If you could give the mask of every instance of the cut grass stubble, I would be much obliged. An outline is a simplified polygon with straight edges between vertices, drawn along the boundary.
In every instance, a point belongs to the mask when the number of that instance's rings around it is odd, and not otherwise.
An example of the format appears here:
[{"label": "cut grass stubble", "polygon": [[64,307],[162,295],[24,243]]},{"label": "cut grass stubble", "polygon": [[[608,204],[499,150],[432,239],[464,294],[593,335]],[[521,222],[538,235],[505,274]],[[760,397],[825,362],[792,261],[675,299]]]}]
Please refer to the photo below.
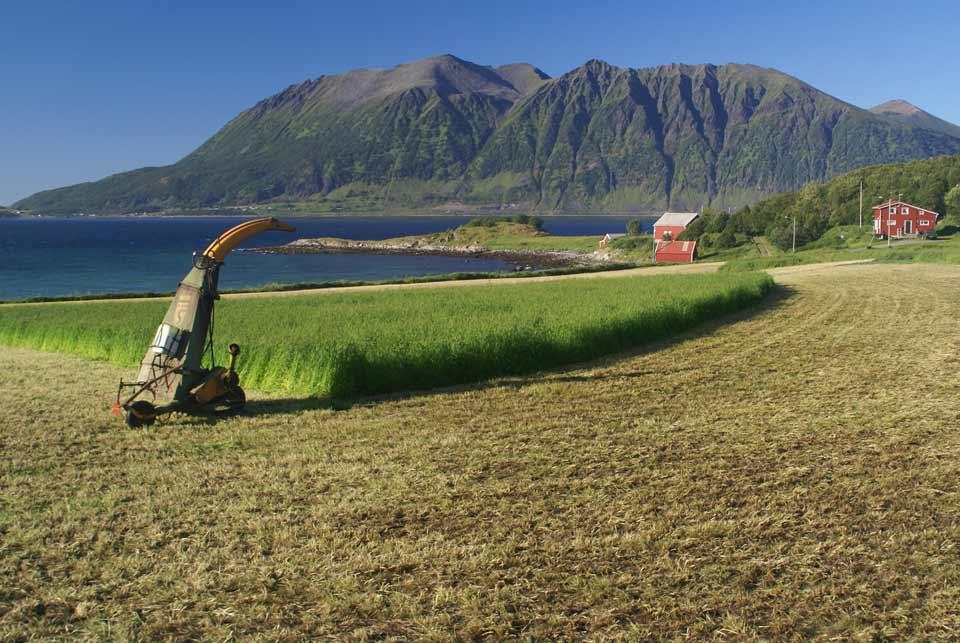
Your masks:
[{"label": "cut grass stubble", "polygon": [[[222,357],[224,344],[235,341],[244,348],[240,371],[245,386],[269,392],[338,397],[422,389],[478,381],[500,375],[518,375],[612,354],[668,335],[760,302],[774,287],[768,275],[731,273],[465,287],[456,289],[327,294],[292,298],[256,298],[219,301],[216,314],[217,346]],[[0,310],[0,343],[79,355],[131,367],[136,366],[168,303],[161,301],[124,301],[3,306]]]}]

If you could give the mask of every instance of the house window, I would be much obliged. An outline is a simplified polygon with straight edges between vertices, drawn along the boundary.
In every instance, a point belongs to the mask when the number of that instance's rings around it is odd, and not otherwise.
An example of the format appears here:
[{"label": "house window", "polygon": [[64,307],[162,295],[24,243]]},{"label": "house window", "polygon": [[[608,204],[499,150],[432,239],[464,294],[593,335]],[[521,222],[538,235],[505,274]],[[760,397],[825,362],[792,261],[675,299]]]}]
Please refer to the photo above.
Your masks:
[{"label": "house window", "polygon": [[907,214],[909,213],[909,208],[905,206],[901,209],[902,214],[906,215]]},{"label": "house window", "polygon": [[919,223],[920,226],[928,226],[930,225],[930,221],[928,220],[920,220]]},{"label": "house window", "polygon": [[896,222],[892,220],[888,220],[888,226],[891,227],[895,227],[896,223]]},{"label": "house window", "polygon": [[890,207],[889,210],[889,214],[894,215],[892,214],[896,214],[896,207]]}]

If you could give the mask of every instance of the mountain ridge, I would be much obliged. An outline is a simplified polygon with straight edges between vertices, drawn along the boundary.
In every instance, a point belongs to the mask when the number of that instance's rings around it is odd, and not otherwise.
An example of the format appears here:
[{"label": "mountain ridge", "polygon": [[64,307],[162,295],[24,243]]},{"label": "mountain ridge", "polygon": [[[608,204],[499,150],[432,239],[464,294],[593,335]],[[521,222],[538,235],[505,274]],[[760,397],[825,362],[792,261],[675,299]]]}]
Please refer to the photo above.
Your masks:
[{"label": "mountain ridge", "polygon": [[960,135],[857,108],[775,69],[746,64],[673,64],[641,68],[620,67],[594,58],[554,79],[527,62],[487,67],[447,54],[382,69],[367,69],[320,77],[290,86],[244,110],[190,154],[173,165],[138,169],[93,182],[38,193],[14,205],[51,213],[147,211],[168,208],[260,203],[278,200],[310,201],[319,209],[342,210],[432,206],[445,203],[508,204],[540,211],[634,211],[707,205],[734,207],[860,166],[960,152]]}]

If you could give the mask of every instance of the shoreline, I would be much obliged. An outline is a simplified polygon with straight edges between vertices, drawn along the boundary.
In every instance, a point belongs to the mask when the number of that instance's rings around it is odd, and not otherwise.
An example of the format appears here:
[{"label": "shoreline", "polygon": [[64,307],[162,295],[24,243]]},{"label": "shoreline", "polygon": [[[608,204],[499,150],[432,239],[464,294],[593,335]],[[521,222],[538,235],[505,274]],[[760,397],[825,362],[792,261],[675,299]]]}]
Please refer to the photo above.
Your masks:
[{"label": "shoreline", "polygon": [[[442,288],[546,282],[568,279],[578,279],[628,277],[642,277],[669,274],[698,274],[718,271],[724,262],[704,262],[689,264],[672,264],[639,266],[615,263],[592,270],[588,268],[533,272],[507,273],[455,273],[444,275],[423,277],[412,279],[389,280],[377,282],[328,282],[324,284],[291,284],[288,288],[274,289],[229,290],[221,292],[221,298],[279,297],[321,295],[348,292],[371,292],[391,290]],[[113,293],[76,297],[45,298],[29,300],[0,301],[0,311],[4,307],[29,306],[71,303],[76,304],[137,301],[170,301],[175,293]],[[803,268],[813,269],[821,264],[812,264]]]},{"label": "shoreline", "polygon": [[[26,219],[30,220],[41,219],[45,220],[62,219],[127,219],[150,218],[175,219],[234,218],[273,216],[279,218],[357,218],[361,217],[376,218],[461,218],[468,219],[480,216],[498,216],[498,214],[450,212],[394,212],[360,211],[344,213],[314,212],[295,212],[255,211],[229,214],[134,213],[94,214],[23,214],[0,218],[2,220]],[[614,218],[618,219],[631,217],[640,219],[645,218],[655,219],[660,215],[654,214],[617,213],[606,212],[604,213],[589,213],[535,214],[531,215],[547,219],[554,218]]]},{"label": "shoreline", "polygon": [[481,246],[454,246],[427,244],[414,241],[406,242],[357,240],[325,238],[313,239],[298,239],[286,245],[244,249],[244,252],[263,254],[372,254],[418,256],[441,256],[463,258],[497,259],[527,269],[562,267],[595,266],[614,263],[609,257],[593,254],[586,254],[569,251],[517,250],[493,249]]}]

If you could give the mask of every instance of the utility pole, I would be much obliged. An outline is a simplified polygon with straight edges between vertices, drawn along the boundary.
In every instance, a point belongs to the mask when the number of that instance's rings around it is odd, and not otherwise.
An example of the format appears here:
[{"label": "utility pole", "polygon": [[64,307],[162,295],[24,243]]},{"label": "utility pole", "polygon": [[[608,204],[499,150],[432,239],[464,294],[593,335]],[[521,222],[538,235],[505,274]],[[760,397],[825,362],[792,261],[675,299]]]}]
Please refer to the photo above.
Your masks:
[{"label": "utility pole", "polygon": [[[796,251],[796,245],[797,223],[797,218],[795,213],[792,217],[792,252],[795,253]],[[790,217],[784,214],[783,218],[791,219]]]}]

